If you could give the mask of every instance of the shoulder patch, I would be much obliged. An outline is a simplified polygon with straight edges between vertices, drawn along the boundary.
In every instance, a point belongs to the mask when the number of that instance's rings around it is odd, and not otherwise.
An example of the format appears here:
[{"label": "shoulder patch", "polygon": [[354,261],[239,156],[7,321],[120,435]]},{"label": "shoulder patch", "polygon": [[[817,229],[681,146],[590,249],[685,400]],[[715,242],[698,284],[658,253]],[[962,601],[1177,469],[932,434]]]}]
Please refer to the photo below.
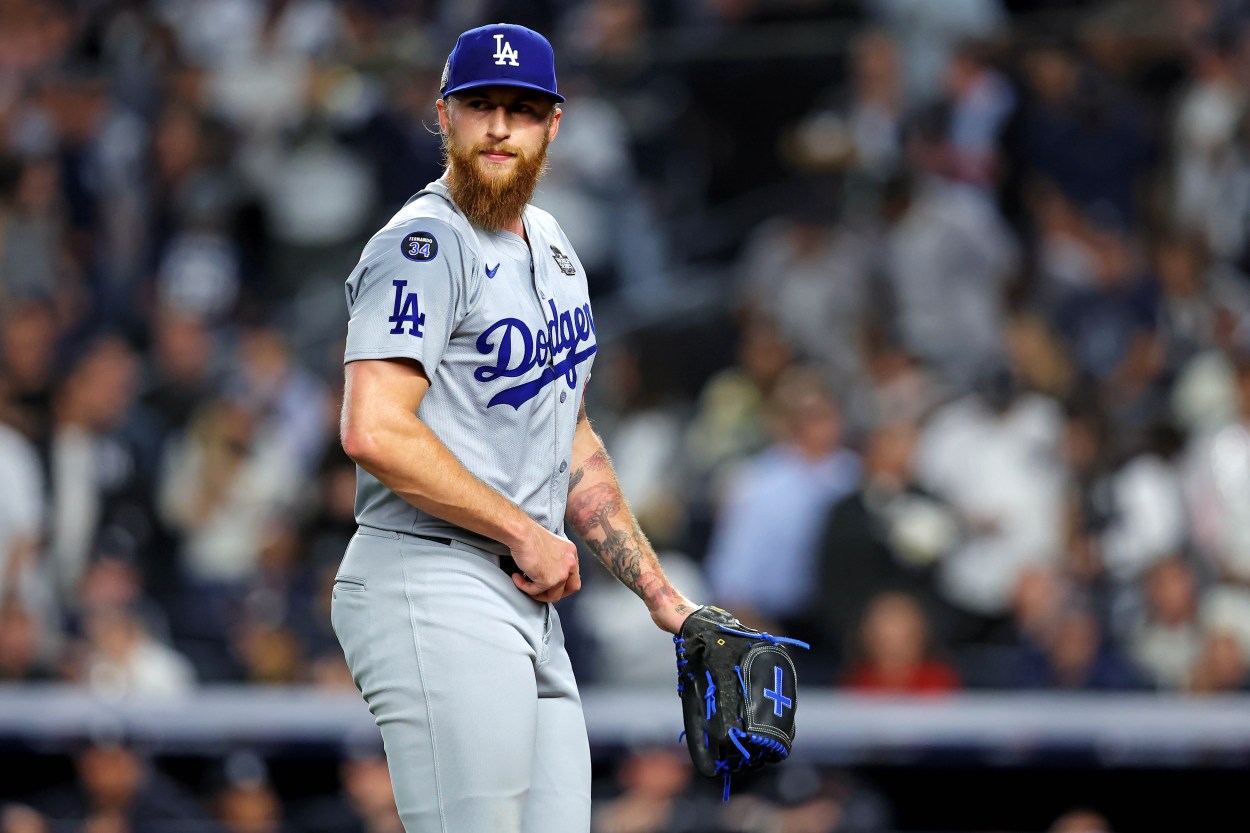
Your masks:
[{"label": "shoulder patch", "polygon": [[438,255],[438,243],[433,234],[423,231],[418,231],[409,234],[403,238],[401,245],[401,251],[404,257],[415,262],[427,262],[433,260]]},{"label": "shoulder patch", "polygon": [[562,273],[568,276],[576,275],[576,270],[570,258],[554,245],[550,245],[553,258],[559,267]]}]

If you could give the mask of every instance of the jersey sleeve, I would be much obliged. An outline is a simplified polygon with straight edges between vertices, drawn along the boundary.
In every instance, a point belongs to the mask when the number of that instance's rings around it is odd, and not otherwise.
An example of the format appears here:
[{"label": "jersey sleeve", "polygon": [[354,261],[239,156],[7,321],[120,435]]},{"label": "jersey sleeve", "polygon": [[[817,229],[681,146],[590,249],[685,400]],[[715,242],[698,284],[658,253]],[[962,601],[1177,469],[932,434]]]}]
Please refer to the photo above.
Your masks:
[{"label": "jersey sleeve", "polygon": [[444,221],[431,218],[418,218],[381,230],[367,244],[360,261],[345,284],[349,317],[344,363],[367,359],[410,358],[421,363],[428,377],[433,377],[455,328],[467,313],[476,271],[476,259],[455,230]]}]

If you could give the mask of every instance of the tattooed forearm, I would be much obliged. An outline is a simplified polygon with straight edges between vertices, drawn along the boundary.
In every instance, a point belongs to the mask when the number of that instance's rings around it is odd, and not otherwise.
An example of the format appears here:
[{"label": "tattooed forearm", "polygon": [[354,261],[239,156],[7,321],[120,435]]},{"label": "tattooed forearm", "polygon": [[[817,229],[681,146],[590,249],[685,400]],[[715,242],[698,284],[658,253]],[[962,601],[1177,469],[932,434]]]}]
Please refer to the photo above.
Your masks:
[{"label": "tattooed forearm", "polygon": [[[640,594],[640,584],[643,574],[642,566],[643,558],[641,550],[626,533],[613,529],[607,538],[601,541],[589,540],[588,545],[596,555],[619,580],[636,593]],[[605,522],[605,526],[611,529],[610,524]]]},{"label": "tattooed forearm", "polygon": [[610,462],[605,452],[601,449],[589,457],[583,465],[575,470],[570,477],[568,492],[571,495],[584,478],[587,473],[610,468]]},{"label": "tattooed forearm", "polygon": [[619,492],[611,482],[599,482],[585,487],[578,494],[571,496],[565,513],[573,526],[587,540],[593,535],[604,531],[601,524],[601,516],[611,516],[621,508]]},{"label": "tattooed forearm", "polygon": [[[645,600],[651,595],[657,580],[648,567],[648,559],[644,552],[650,546],[635,522],[628,531],[614,525],[614,518],[624,507],[617,485],[612,482],[601,482],[587,488],[570,500],[568,508],[568,517],[587,545],[616,578]],[[600,454],[595,454],[587,464],[589,468]],[[601,458],[606,464],[606,455]]]}]

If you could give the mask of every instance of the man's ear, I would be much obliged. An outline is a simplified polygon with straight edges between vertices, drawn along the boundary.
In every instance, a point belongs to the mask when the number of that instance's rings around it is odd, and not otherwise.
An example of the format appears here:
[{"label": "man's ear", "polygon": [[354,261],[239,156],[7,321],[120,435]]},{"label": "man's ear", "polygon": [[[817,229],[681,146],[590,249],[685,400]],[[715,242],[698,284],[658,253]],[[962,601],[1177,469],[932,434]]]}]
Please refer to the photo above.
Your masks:
[{"label": "man's ear", "polygon": [[562,109],[557,106],[553,111],[551,121],[548,130],[548,142],[554,140],[558,132],[560,122],[562,115]]},{"label": "man's ear", "polygon": [[441,98],[436,101],[436,108],[438,116],[440,131],[444,134],[448,134],[449,118],[449,108],[450,104],[448,99]]}]

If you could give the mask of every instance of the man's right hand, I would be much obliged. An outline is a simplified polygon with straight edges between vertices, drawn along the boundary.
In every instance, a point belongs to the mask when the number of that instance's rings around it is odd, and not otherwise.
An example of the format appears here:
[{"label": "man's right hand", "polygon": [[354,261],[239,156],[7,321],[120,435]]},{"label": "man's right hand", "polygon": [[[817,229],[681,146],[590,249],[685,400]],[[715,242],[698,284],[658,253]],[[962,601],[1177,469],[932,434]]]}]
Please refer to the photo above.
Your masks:
[{"label": "man's right hand", "polygon": [[581,586],[576,546],[568,540],[555,535],[535,522],[528,537],[519,545],[511,548],[512,556],[524,574],[513,574],[512,578],[517,587],[537,600],[544,602],[555,602],[576,592]]}]

